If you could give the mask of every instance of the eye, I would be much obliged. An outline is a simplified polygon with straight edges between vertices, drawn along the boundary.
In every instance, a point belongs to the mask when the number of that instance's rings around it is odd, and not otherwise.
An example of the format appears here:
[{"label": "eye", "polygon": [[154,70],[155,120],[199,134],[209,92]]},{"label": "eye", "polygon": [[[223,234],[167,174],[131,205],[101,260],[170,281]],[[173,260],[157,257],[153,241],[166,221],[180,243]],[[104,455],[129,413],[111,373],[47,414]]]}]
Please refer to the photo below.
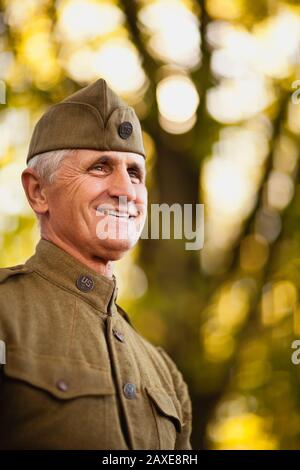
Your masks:
[{"label": "eye", "polygon": [[140,172],[137,170],[133,169],[129,169],[128,172],[134,183],[138,183],[141,182],[142,178]]},{"label": "eye", "polygon": [[99,164],[96,164],[92,167],[90,169],[91,171],[95,171],[103,173],[107,173],[109,170],[108,166],[106,164],[102,163],[97,163]]}]

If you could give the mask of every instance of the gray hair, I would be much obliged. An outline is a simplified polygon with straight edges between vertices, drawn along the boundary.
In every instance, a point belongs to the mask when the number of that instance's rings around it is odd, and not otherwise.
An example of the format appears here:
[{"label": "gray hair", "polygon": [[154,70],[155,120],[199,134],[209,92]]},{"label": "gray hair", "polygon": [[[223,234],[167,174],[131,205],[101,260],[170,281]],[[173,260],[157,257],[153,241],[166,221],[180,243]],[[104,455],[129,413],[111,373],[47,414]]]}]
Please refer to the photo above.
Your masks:
[{"label": "gray hair", "polygon": [[34,169],[43,180],[51,184],[54,180],[56,171],[57,171],[62,161],[67,155],[76,153],[78,149],[61,149],[42,153],[36,155],[29,160],[27,167]]}]

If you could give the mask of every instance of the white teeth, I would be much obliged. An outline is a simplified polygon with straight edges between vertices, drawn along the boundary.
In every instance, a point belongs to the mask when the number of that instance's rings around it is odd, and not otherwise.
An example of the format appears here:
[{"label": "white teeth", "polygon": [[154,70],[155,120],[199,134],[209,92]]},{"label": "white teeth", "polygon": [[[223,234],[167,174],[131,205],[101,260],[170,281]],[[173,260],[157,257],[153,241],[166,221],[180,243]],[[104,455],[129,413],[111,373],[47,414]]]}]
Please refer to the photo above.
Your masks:
[{"label": "white teeth", "polygon": [[125,213],[122,214],[118,212],[106,209],[100,208],[99,209],[98,207],[97,212],[105,213],[103,214],[108,215],[114,216],[120,218],[129,218],[130,216],[130,215]]},{"label": "white teeth", "polygon": [[121,218],[129,218],[129,215],[127,214],[122,214],[110,211],[109,210],[108,214],[114,216]]}]

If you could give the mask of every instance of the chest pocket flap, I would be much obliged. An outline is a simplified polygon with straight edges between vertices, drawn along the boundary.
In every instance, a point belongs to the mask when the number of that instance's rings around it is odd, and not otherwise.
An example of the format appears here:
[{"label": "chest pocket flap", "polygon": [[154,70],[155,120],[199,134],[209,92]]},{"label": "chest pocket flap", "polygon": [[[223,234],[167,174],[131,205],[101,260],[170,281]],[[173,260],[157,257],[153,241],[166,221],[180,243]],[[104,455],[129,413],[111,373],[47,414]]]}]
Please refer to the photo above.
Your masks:
[{"label": "chest pocket flap", "polygon": [[27,350],[13,349],[8,349],[7,353],[6,364],[4,364],[4,374],[9,377],[15,379],[25,382],[30,385],[40,388],[54,396],[61,399],[69,399],[81,396],[114,394],[115,392],[109,370],[94,368],[83,362],[66,357],[59,357],[43,355],[37,355]]},{"label": "chest pocket flap", "polygon": [[182,426],[182,421],[180,404],[174,392],[168,392],[162,388],[153,387],[147,386],[146,390],[150,398],[154,404],[160,414],[172,420],[175,426],[177,432],[181,432]]}]

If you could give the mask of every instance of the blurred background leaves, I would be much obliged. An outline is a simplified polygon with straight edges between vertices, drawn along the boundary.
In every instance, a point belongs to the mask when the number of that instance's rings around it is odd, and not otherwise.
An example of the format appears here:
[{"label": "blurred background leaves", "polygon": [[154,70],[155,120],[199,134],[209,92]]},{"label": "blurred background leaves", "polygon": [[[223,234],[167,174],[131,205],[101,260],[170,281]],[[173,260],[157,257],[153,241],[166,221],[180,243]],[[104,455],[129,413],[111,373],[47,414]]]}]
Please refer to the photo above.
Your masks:
[{"label": "blurred background leaves", "polygon": [[298,1],[258,0],[138,0],[0,0],[0,77],[6,100],[0,107],[0,266],[19,264],[31,255],[39,238],[37,223],[23,193],[20,177],[34,124],[48,106],[100,77],[105,78],[111,87],[133,106],[142,122],[147,156],[150,203],[205,204],[205,241],[203,250],[185,250],[185,240],[142,240],[116,267],[120,290],[120,302],[129,312],[135,326],[153,343],[164,346],[179,366],[189,386],[193,404],[193,449],[295,449],[300,447],[300,415],[299,368],[291,362],[291,343],[300,336],[299,273],[300,224],[299,149],[300,127],[300,105],[295,84],[300,78],[300,6]]}]

